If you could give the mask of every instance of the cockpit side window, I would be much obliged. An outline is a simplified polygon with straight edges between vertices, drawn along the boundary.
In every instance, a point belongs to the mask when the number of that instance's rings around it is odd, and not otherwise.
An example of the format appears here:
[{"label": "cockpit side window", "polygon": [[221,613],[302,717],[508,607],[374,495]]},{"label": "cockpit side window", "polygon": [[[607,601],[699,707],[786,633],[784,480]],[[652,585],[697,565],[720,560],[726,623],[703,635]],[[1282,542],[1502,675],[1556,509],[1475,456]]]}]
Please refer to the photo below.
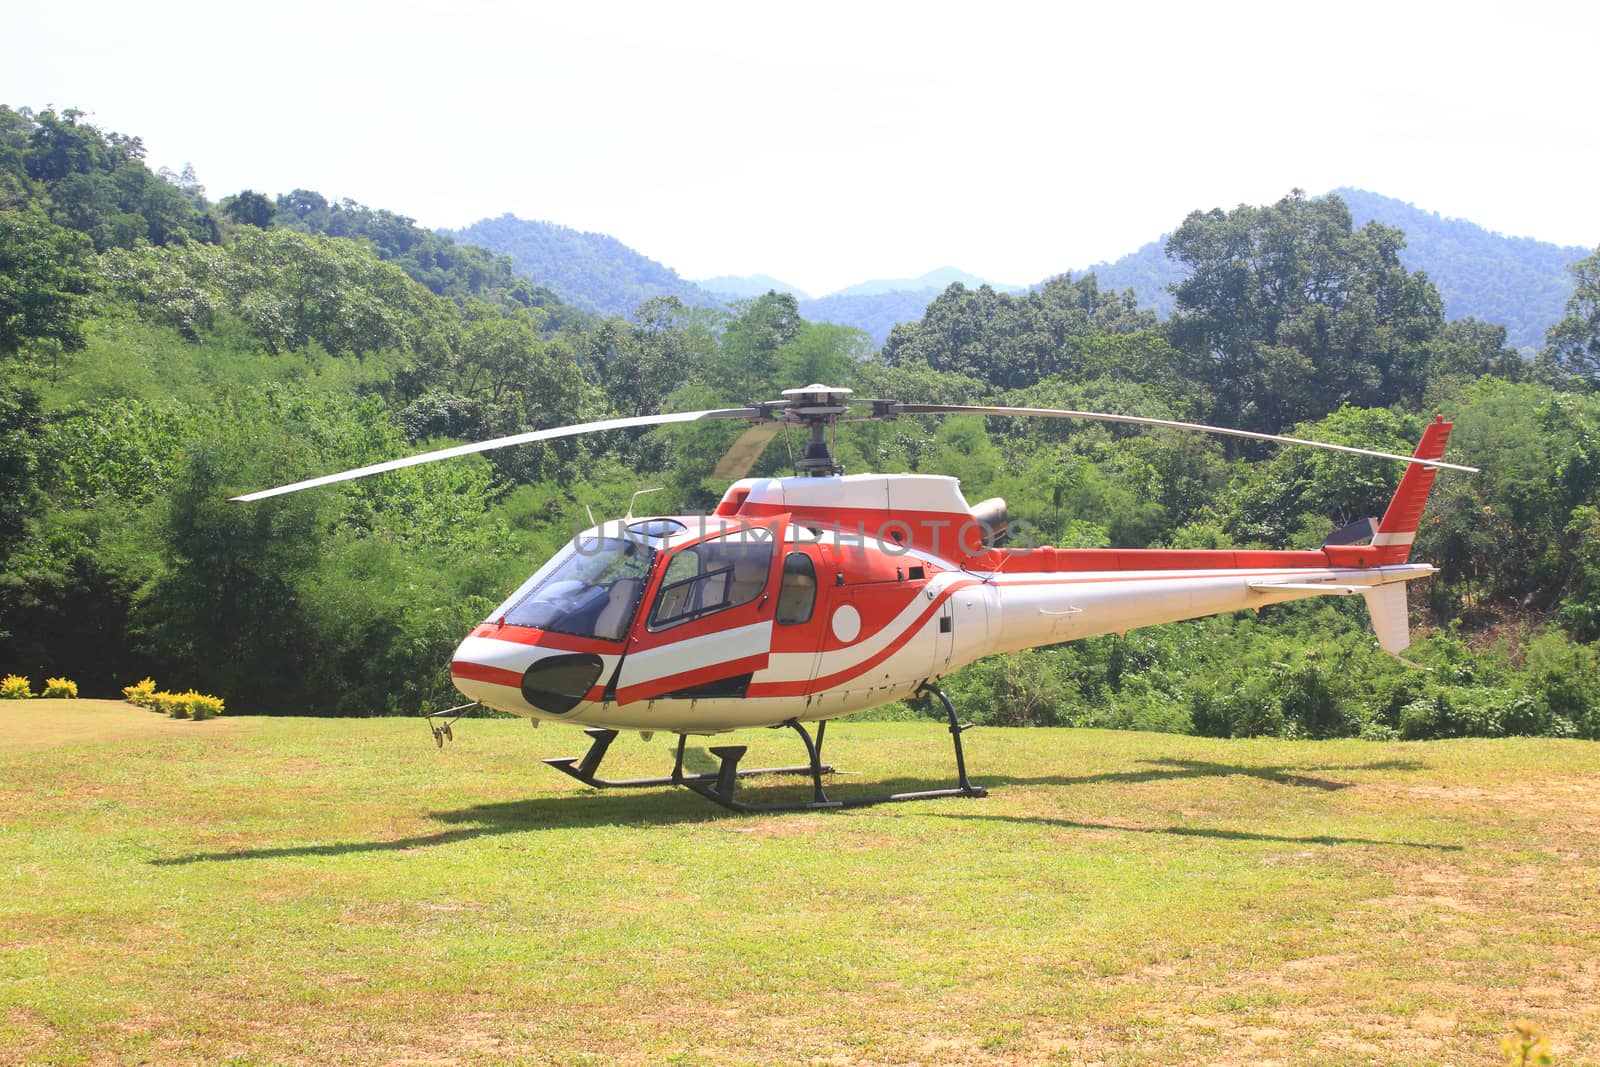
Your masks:
[{"label": "cockpit side window", "polygon": [[765,590],[774,548],[771,542],[729,537],[706,542],[678,551],[669,562],[649,622],[651,630],[659,630],[753,601]]},{"label": "cockpit side window", "polygon": [[817,583],[815,569],[811,559],[803,553],[793,552],[785,557],[780,591],[776,613],[776,621],[781,625],[796,625],[809,621],[814,609],[817,591]]}]

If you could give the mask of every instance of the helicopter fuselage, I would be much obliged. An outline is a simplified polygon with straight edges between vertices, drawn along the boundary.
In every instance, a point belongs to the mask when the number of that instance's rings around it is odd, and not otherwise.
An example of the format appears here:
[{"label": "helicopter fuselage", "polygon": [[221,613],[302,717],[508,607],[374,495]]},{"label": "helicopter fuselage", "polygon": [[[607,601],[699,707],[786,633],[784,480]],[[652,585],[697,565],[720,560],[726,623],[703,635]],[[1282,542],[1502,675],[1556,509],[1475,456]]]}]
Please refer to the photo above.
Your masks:
[{"label": "helicopter fuselage", "polygon": [[[1405,582],[1434,573],[1433,566],[1408,563],[1410,533],[1381,530],[1370,545],[1329,545],[1314,551],[1068,549],[993,546],[1005,524],[1001,501],[969,508],[954,478],[920,475],[745,479],[732,485],[713,515],[617,519],[582,532],[464,639],[451,661],[453,681],[471,700],[518,715],[613,729],[703,734],[796,721],[824,720],[910,696],[948,672],[988,655],[1327,594],[1364,594],[1384,648],[1405,647]],[[1407,508],[1391,506],[1385,527],[1403,525]],[[1426,482],[1395,497],[1427,496]]]}]

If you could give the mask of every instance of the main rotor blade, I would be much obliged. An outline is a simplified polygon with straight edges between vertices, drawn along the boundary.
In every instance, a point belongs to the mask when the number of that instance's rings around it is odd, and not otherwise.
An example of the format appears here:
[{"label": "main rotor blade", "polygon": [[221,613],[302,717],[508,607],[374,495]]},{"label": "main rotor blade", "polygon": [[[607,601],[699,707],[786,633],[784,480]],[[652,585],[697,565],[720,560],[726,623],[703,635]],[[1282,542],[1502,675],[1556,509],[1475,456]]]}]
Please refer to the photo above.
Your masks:
[{"label": "main rotor blade", "polygon": [[740,435],[724,454],[711,474],[711,478],[737,480],[745,478],[773,439],[783,429],[778,422],[762,422],[751,426]]},{"label": "main rotor blade", "polygon": [[1279,443],[1294,444],[1469,473],[1480,473],[1478,468],[1434,460],[1285,436],[1267,434],[1224,427],[1145,417],[1069,410],[989,406],[920,404],[895,404],[892,410],[897,414],[980,414],[1028,417],[1069,418],[1089,421],[1112,422],[1204,432]]},{"label": "main rotor blade", "polygon": [[451,447],[323,476],[230,498],[233,502],[249,502],[444,459],[527,443],[609,430],[719,419],[748,419],[760,417],[759,408],[734,408],[663,414],[611,419],[534,431]]}]

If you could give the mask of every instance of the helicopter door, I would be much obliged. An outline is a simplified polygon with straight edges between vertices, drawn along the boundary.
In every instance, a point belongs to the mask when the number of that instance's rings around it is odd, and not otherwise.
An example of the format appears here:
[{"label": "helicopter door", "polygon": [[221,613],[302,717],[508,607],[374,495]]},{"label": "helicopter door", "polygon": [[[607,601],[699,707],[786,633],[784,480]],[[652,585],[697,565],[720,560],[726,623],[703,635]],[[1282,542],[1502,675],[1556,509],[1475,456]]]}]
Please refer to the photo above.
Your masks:
[{"label": "helicopter door", "polygon": [[678,550],[664,559],[655,593],[618,667],[614,699],[623,704],[650,699],[737,698],[746,695],[753,673],[766,668],[770,659],[774,613],[772,588],[779,556],[769,531],[739,531],[724,537],[709,539]]},{"label": "helicopter door", "polygon": [[819,604],[819,596],[826,596],[818,579],[818,568],[813,555],[816,549],[793,543],[787,547],[781,566],[772,645],[774,655],[771,676],[775,682],[807,688],[818,672],[821,657],[823,633],[818,621],[827,617],[825,604]]}]

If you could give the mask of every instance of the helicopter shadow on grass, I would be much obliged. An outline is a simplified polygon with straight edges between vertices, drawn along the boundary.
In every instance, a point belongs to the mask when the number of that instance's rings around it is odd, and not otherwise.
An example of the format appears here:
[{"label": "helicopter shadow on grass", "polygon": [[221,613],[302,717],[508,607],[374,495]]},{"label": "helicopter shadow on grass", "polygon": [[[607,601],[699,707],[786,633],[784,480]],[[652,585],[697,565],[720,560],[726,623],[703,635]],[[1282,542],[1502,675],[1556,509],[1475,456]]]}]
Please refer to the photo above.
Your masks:
[{"label": "helicopter shadow on grass", "polygon": [[[1049,785],[1067,786],[1146,782],[1234,776],[1250,777],[1295,788],[1309,788],[1332,793],[1349,788],[1359,783],[1301,773],[1312,768],[1292,766],[1247,766],[1186,759],[1166,758],[1138,761],[1146,769],[1073,776],[1016,777],[980,775],[984,784],[1028,786]],[[1211,839],[1334,846],[1343,845],[1384,846],[1441,851],[1462,851],[1461,846],[1421,841],[1372,839],[1328,834],[1303,836],[1281,835],[1241,830],[1184,826],[1137,826],[1045,816],[996,815],[980,813],[957,815],[939,813],[939,817],[986,822],[1004,822],[1051,826],[1073,830],[1165,835]],[[1383,760],[1362,764],[1316,765],[1317,772],[1366,771],[1411,771],[1425,769],[1426,765],[1415,760]]]},{"label": "helicopter shadow on grass", "polygon": [[1296,836],[1217,828],[1178,826],[1135,826],[1106,822],[1097,822],[1048,816],[991,815],[987,814],[953,815],[938,813],[939,817],[960,821],[1013,823],[1056,827],[1068,830],[1163,835],[1230,841],[1334,846],[1343,845],[1378,846],[1448,852],[1463,852],[1463,846],[1423,841],[1391,840],[1323,834]]},{"label": "helicopter shadow on grass", "polygon": [[197,863],[400,852],[438,847],[482,838],[558,829],[587,828],[602,832],[605,828],[704,823],[731,815],[682,790],[661,789],[624,795],[593,790],[512,801],[479,804],[460,809],[428,813],[427,818],[450,827],[431,833],[377,841],[354,841],[236,849],[151,859],[152,867],[181,866]]},{"label": "helicopter shadow on grass", "polygon": [[[587,790],[519,800],[480,804],[460,809],[429,813],[429,818],[450,827],[431,833],[378,841],[363,841],[237,849],[153,859],[153,866],[180,866],[194,863],[397,852],[437,847],[481,838],[557,829],[682,825],[751,816],[736,816],[685,790],[665,787],[647,790]],[[975,784],[982,786],[1070,786],[1236,776],[1253,777],[1287,786],[1335,791],[1357,784],[1306,775],[1293,766],[1258,767],[1166,758],[1140,761],[1147,769],[1074,776],[1020,777],[973,772]],[[929,813],[939,817],[1035,823],[1073,829],[1318,844],[1369,844],[1453,850],[1456,846],[1324,836],[1290,837],[1249,832],[1185,827],[1133,827],[1045,817]],[[848,773],[825,776],[829,796],[848,801],[852,795],[910,792],[949,787],[949,779],[900,777],[868,781]],[[799,799],[811,789],[803,777],[786,776],[789,784],[752,784],[741,788],[741,798],[754,802]],[[1364,764],[1319,766],[1318,771],[1417,770],[1425,766],[1415,761],[1388,760]],[[701,769],[692,755],[685,763],[690,772]]]},{"label": "helicopter shadow on grass", "polygon": [[986,783],[1000,785],[1034,785],[1073,786],[1103,784],[1122,784],[1202,778],[1250,777],[1282,785],[1333,792],[1349,788],[1359,783],[1319,776],[1330,772],[1365,771],[1414,771],[1426,769],[1426,764],[1413,760],[1384,760],[1361,764],[1298,766],[1253,766],[1174,758],[1139,760],[1137,765],[1146,769],[1116,771],[1074,776],[1050,776],[1018,777],[974,773]]}]

